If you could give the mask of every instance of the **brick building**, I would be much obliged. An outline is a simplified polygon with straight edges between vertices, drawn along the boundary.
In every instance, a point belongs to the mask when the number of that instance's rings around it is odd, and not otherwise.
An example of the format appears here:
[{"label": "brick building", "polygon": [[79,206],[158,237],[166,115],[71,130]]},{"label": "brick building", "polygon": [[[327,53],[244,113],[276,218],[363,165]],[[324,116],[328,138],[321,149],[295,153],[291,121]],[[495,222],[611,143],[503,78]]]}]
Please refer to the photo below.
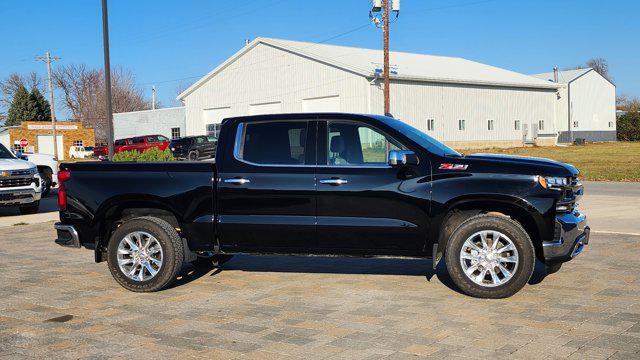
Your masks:
[{"label": "brick building", "polygon": [[[0,142],[8,148],[12,148],[17,151],[50,154],[54,154],[52,127],[51,122],[35,121],[23,121],[20,126],[5,127],[0,129]],[[71,146],[95,146],[95,140],[94,129],[84,127],[81,122],[63,121],[65,122],[57,121],[56,126],[57,136],[58,156],[60,160],[69,158],[69,150]],[[21,144],[21,139],[26,139],[26,147]]]}]

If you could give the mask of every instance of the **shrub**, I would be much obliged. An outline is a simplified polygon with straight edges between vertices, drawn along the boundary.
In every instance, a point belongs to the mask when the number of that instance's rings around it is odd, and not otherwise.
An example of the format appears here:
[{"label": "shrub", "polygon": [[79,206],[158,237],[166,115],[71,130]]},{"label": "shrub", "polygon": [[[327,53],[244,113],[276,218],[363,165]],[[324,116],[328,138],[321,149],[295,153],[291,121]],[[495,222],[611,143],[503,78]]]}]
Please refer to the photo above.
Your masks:
[{"label": "shrub", "polygon": [[173,161],[174,157],[169,149],[161,150],[155,147],[146,150],[141,153],[135,150],[129,151],[125,151],[115,154],[114,153],[113,161],[145,162],[160,162]]},{"label": "shrub", "polygon": [[617,139],[621,141],[640,141],[640,111],[632,111],[634,112],[629,112],[617,119]]}]

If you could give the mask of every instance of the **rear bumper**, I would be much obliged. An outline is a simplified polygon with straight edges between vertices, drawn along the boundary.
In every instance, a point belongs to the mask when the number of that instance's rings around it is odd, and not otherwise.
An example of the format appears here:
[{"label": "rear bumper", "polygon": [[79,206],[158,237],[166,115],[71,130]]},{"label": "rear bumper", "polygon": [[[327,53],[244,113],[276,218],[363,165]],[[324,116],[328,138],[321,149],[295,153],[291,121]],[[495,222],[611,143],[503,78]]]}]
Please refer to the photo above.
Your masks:
[{"label": "rear bumper", "polygon": [[58,222],[54,226],[57,232],[57,237],[54,242],[59,245],[67,247],[80,248],[81,246],[78,233],[74,227],[70,225],[63,224]]},{"label": "rear bumper", "polygon": [[560,263],[568,261],[577,256],[583,251],[584,247],[588,244],[590,235],[590,229],[587,223],[585,215],[581,214],[576,209],[573,212],[557,216],[556,219],[554,241],[543,241],[543,251],[546,264]]}]

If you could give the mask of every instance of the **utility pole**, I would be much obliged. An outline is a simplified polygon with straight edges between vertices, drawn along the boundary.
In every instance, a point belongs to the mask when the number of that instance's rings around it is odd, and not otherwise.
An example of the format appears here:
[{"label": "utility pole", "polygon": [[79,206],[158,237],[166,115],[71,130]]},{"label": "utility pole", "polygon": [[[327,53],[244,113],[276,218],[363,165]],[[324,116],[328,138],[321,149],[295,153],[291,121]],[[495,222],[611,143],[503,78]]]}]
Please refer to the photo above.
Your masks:
[{"label": "utility pole", "polygon": [[400,0],[372,0],[372,7],[370,11],[370,17],[378,27],[381,20],[372,14],[382,11],[383,48],[383,74],[384,90],[383,88],[384,96],[384,114],[391,117],[390,106],[390,84],[389,45],[389,36],[390,28],[389,26],[390,10],[396,12],[396,19],[400,10]]},{"label": "utility pole", "polygon": [[104,59],[104,73],[105,81],[106,113],[107,126],[108,150],[108,160],[113,161],[114,148],[112,112],[111,80],[110,71],[109,43],[108,26],[108,15],[107,0],[102,0],[103,37]]},{"label": "utility pole", "polygon": [[36,56],[35,59],[37,61],[44,61],[47,65],[48,82],[49,90],[50,111],[52,124],[53,143],[54,151],[54,158],[58,159],[57,135],[56,126],[56,122],[54,106],[54,100],[52,79],[51,70],[51,62],[62,59],[59,57],[51,57],[50,53],[51,52],[47,51],[45,56]]},{"label": "utility pole", "polygon": [[389,0],[383,0],[383,31],[384,63],[383,67],[384,87],[384,113],[386,116],[390,116],[390,97],[389,64]]},{"label": "utility pole", "polygon": [[152,110],[155,110],[156,100],[155,101],[156,96],[156,92],[155,85],[152,85]]}]

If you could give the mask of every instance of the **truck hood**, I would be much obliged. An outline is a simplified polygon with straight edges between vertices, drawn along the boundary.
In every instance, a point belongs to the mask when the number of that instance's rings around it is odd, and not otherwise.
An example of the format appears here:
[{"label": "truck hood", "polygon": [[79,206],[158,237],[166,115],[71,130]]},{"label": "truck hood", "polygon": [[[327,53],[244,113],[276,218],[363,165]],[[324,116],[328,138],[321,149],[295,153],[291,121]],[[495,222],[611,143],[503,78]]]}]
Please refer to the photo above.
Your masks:
[{"label": "truck hood", "polygon": [[469,167],[473,167],[472,171],[481,171],[483,166],[489,168],[499,167],[502,170],[498,172],[538,175],[551,176],[576,177],[580,172],[572,165],[548,159],[541,158],[507,155],[485,154],[471,154],[464,157],[469,163]]},{"label": "truck hood", "polygon": [[37,166],[35,164],[28,161],[23,160],[19,159],[0,159],[0,171],[7,170],[24,170],[34,168]]}]

